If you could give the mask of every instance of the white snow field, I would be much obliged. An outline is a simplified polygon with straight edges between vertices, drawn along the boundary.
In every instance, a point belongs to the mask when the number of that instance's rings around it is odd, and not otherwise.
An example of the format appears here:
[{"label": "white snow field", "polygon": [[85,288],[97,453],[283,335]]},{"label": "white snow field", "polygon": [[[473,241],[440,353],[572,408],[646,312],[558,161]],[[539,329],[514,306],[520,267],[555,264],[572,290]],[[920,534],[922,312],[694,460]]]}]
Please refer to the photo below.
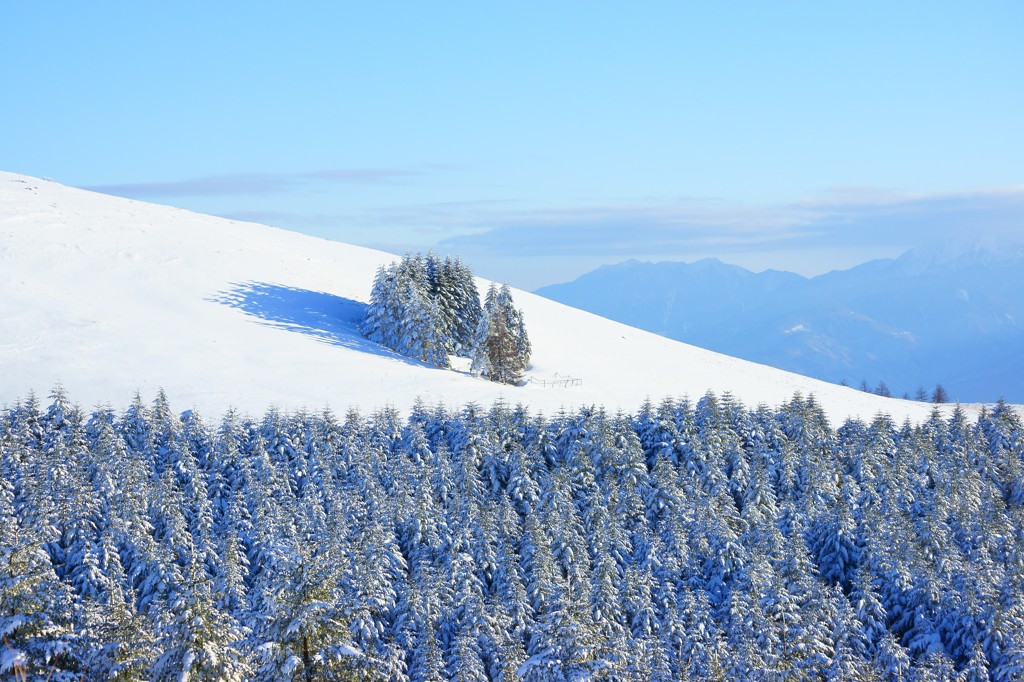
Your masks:
[{"label": "white snow field", "polygon": [[[918,421],[928,416],[931,405],[879,397],[718,354],[648,333],[514,289],[515,303],[522,308],[534,351],[530,375],[539,380],[522,387],[501,386],[463,372],[434,368],[408,360],[363,338],[357,327],[378,266],[396,259],[394,255],[269,227],[201,215],[177,209],[88,192],[21,175],[0,172],[0,404],[12,404],[34,390],[43,402],[58,381],[83,408],[104,404],[123,410],[138,391],[148,403],[162,387],[177,410],[196,408],[208,418],[219,418],[229,406],[257,416],[273,405],[285,410],[331,408],[340,414],[352,406],[365,413],[389,405],[406,412],[416,399],[457,408],[471,401],[486,405],[498,399],[549,414],[584,404],[634,411],[646,400],[729,392],[749,406],[787,402],[795,393],[813,394],[836,425],[849,416],[870,419],[879,412]],[[579,386],[542,386],[557,375],[580,379]]]}]

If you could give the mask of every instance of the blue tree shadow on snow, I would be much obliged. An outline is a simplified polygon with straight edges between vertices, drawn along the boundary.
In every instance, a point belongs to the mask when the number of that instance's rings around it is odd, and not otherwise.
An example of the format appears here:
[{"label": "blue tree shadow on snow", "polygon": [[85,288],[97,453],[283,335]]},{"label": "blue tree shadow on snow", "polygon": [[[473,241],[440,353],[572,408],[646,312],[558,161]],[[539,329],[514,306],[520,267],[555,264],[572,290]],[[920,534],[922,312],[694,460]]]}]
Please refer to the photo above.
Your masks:
[{"label": "blue tree shadow on snow", "polygon": [[232,283],[231,289],[217,294],[207,300],[235,308],[259,320],[264,325],[306,335],[328,344],[397,359],[413,365],[429,367],[425,364],[401,355],[364,337],[358,329],[365,314],[367,304],[328,293],[262,282]]}]

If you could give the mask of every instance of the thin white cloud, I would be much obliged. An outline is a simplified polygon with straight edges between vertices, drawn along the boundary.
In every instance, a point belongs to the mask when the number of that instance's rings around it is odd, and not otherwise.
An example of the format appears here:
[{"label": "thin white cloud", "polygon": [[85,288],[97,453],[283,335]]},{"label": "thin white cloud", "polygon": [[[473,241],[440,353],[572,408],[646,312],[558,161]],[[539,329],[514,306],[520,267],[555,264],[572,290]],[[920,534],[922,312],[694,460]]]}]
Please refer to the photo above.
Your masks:
[{"label": "thin white cloud", "polygon": [[462,252],[515,256],[547,255],[632,256],[638,254],[664,253],[666,257],[695,252],[739,253],[767,249],[861,248],[865,247],[906,248],[967,233],[1024,239],[1024,187],[956,194],[911,197],[859,189],[783,206],[745,208],[725,206],[695,207],[691,204],[634,206],[525,212],[480,217],[492,221],[487,229],[443,239],[440,246]]},{"label": "thin white cloud", "polygon": [[435,167],[425,167],[420,169],[379,168],[329,169],[296,173],[257,173],[231,174],[167,182],[151,182],[110,184],[86,187],[84,189],[123,197],[145,199],[180,197],[247,195],[265,195],[290,191],[299,187],[316,183],[343,184],[383,184],[406,181],[413,177],[422,175]]}]

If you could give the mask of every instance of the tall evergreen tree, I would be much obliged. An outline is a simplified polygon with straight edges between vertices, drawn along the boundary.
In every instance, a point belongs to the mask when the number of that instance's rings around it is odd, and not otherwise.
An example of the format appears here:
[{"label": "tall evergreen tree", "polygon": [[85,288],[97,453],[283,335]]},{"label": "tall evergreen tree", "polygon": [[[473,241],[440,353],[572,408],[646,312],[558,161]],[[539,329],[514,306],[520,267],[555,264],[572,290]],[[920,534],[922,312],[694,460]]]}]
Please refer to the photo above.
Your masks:
[{"label": "tall evergreen tree", "polygon": [[473,355],[472,370],[497,383],[515,384],[521,381],[529,363],[531,348],[521,312],[514,307],[510,290],[506,284],[499,288],[493,284],[487,294],[482,318],[476,330],[475,347]]},{"label": "tall evergreen tree", "polygon": [[198,571],[193,565],[184,584],[170,603],[170,618],[163,624],[157,646],[160,653],[150,671],[153,680],[222,680],[227,682],[249,679],[252,671],[241,649],[241,645],[245,632],[232,617],[216,608],[216,597],[213,593],[211,581]]},{"label": "tall evergreen tree", "polygon": [[6,679],[49,679],[67,681],[78,679],[81,649],[73,628],[71,591],[59,581],[41,541],[31,528],[23,528],[14,512],[12,491],[8,482],[0,478],[0,637],[0,674]]}]

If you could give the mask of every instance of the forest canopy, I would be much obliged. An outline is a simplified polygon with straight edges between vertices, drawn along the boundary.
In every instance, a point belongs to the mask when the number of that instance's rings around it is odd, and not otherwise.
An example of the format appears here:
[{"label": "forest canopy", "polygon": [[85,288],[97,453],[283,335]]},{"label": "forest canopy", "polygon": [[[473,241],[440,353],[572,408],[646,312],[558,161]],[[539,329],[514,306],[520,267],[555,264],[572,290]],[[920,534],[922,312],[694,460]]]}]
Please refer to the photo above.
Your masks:
[{"label": "forest canopy", "polygon": [[368,415],[270,411],[257,420],[230,411],[212,424],[193,411],[175,415],[162,392],[151,405],[137,398],[123,413],[104,408],[86,414],[59,388],[44,408],[33,397],[0,413],[0,675],[45,679],[206,679],[557,680],[580,679],[1020,679],[1024,672],[1024,435],[1019,417],[1003,403],[971,422],[959,408],[916,425],[897,425],[884,416],[831,427],[813,399],[798,396],[776,409],[746,407],[726,395],[646,404],[634,415],[587,408],[545,417],[503,404],[454,411],[418,404],[405,419],[389,408]]}]

